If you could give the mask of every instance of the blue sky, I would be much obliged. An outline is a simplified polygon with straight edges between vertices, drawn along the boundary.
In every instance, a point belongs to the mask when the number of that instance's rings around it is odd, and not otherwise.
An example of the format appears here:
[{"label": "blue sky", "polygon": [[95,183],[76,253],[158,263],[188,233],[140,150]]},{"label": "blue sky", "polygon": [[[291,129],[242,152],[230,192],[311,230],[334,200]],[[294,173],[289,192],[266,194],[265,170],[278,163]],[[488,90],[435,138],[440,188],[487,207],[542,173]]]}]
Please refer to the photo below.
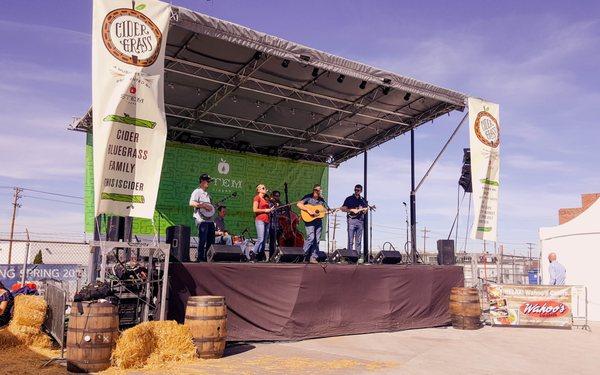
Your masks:
[{"label": "blue sky", "polygon": [[[508,251],[524,252],[526,242],[537,242],[538,227],[556,225],[558,208],[579,206],[581,193],[600,191],[600,129],[597,112],[600,105],[600,4],[593,1],[564,2],[554,1],[462,1],[449,6],[447,2],[353,1],[191,1],[175,0],[176,4],[332,53],[500,103],[502,135],[499,239]],[[0,171],[0,187],[16,185],[79,196],[83,194],[84,135],[65,130],[72,117],[84,114],[91,102],[91,1],[7,1],[0,5]],[[409,199],[409,137],[402,137],[369,152],[369,199],[380,207],[374,214],[374,248],[388,240],[401,247],[406,237],[402,202]],[[468,132],[464,126],[417,196],[419,229],[430,228],[427,249],[433,249],[434,241],[447,235],[456,207],[457,193],[456,184],[460,171],[463,147],[468,147]],[[28,229],[45,237],[74,239],[83,237],[83,209],[78,200],[45,196],[62,202],[41,200],[42,195],[26,191],[17,221],[17,231]],[[417,177],[422,175],[463,114],[457,113],[421,127],[417,133]],[[340,204],[355,183],[362,181],[362,156],[331,171],[330,205]],[[11,209],[11,189],[0,188],[0,237],[7,237]],[[460,236],[464,239],[466,215],[460,217]],[[468,249],[481,251],[480,241],[469,241]],[[343,241],[343,229],[337,235]]]}]

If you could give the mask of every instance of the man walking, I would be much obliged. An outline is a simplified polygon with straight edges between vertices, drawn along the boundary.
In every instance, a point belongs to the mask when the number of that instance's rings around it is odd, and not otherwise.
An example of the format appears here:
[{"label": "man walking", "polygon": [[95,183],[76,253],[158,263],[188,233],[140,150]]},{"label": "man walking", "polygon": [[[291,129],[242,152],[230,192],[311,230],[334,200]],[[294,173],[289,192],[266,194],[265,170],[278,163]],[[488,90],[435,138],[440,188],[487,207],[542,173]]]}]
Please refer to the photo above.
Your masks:
[{"label": "man walking", "polygon": [[346,198],[341,209],[342,211],[347,213],[348,246],[347,248],[349,251],[356,250],[359,256],[362,256],[362,250],[361,246],[366,210],[368,208],[368,204],[361,194],[363,190],[362,185],[358,184],[354,186],[354,194]]},{"label": "man walking", "polygon": [[199,237],[197,255],[197,262],[206,261],[206,252],[215,241],[215,227],[212,216],[205,216],[201,210],[205,210],[214,212],[214,208],[211,203],[211,198],[207,191],[212,178],[207,174],[202,174],[199,178],[199,187],[193,191],[190,200],[189,205],[194,208],[194,212],[193,216],[198,228]]},{"label": "man walking", "polygon": [[550,263],[549,268],[549,285],[565,285],[566,271],[565,267],[561,264],[557,262],[557,258],[556,254],[552,252],[548,255],[548,259]]}]

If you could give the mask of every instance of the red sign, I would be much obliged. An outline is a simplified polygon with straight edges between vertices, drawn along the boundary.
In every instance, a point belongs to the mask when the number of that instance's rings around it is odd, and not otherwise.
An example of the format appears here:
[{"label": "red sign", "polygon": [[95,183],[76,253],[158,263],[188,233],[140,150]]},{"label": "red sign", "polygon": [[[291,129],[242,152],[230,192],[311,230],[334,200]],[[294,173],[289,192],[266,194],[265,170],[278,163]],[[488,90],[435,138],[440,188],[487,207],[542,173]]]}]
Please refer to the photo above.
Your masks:
[{"label": "red sign", "polygon": [[520,307],[520,312],[525,315],[530,317],[551,318],[556,318],[565,316],[569,314],[569,307],[563,303],[553,300],[544,300],[542,301],[537,301],[527,302],[523,303]]}]

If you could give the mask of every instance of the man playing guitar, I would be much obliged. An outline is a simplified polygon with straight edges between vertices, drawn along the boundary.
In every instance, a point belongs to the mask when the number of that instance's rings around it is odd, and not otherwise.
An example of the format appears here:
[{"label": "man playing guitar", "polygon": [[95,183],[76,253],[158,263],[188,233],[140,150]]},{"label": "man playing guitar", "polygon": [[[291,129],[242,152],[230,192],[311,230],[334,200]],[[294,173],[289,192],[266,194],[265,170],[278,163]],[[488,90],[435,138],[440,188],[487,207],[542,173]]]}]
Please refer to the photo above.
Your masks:
[{"label": "man playing guitar", "polygon": [[[322,228],[322,218],[317,218],[308,222],[305,221],[306,237],[303,248],[304,252],[304,260],[313,263],[317,263],[319,248],[319,244]],[[321,194],[321,186],[318,184],[314,185],[312,193],[306,195],[297,203],[297,207],[301,210],[304,211],[313,217],[318,215],[311,206],[321,205],[321,204],[327,208],[327,204]]]},{"label": "man playing guitar", "polygon": [[362,185],[358,184],[354,188],[354,194],[346,198],[341,209],[342,211],[347,213],[348,249],[351,252],[354,248],[358,253],[360,257],[362,254],[361,244],[362,240],[365,216],[369,207],[367,202],[361,195],[363,190]]},{"label": "man playing guitar", "polygon": [[199,187],[194,190],[190,198],[189,205],[194,208],[194,212],[193,216],[198,228],[199,237],[197,255],[197,262],[206,261],[206,252],[215,241],[215,226],[211,215],[204,215],[202,211],[214,213],[214,208],[211,203],[211,198],[207,191],[212,178],[206,173],[199,176]]}]

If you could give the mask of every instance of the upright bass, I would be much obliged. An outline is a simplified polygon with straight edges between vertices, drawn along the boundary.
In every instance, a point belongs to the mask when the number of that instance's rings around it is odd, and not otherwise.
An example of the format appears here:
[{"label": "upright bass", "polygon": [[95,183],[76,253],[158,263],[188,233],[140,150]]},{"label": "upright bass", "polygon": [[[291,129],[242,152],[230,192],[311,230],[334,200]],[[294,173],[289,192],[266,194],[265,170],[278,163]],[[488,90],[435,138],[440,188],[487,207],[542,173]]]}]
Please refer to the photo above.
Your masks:
[{"label": "upright bass", "polygon": [[298,247],[302,247],[304,244],[304,239],[297,227],[299,223],[298,215],[292,211],[291,207],[289,207],[288,186],[287,182],[284,183],[285,201],[286,208],[284,212],[278,216],[278,225],[282,231],[278,236],[277,241],[279,246],[291,247],[289,246]]}]

